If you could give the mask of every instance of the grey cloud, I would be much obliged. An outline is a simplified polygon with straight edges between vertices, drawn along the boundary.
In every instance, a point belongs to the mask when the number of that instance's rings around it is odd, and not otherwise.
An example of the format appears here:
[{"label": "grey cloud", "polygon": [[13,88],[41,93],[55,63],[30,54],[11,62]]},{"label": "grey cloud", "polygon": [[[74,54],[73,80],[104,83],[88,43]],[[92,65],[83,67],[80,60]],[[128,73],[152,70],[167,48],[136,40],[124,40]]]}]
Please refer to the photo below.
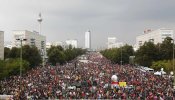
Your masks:
[{"label": "grey cloud", "polygon": [[42,26],[42,30],[43,34],[47,36],[47,41],[63,41],[67,39],[78,39],[80,47],[84,46],[84,32],[89,28],[92,32],[92,38],[93,48],[101,47],[106,45],[108,35],[109,36],[116,36],[120,42],[121,41],[131,44],[134,44],[136,36],[142,33],[144,29],[149,28],[157,29],[162,27],[173,28],[175,25],[174,23],[175,19],[174,20],[175,15],[174,11],[175,7],[175,1],[173,0],[129,0],[0,0],[1,4],[0,9],[0,30],[5,31],[5,40],[12,40],[12,30],[24,29],[31,30],[38,30],[38,25],[37,21],[38,13],[42,12],[43,19]]}]

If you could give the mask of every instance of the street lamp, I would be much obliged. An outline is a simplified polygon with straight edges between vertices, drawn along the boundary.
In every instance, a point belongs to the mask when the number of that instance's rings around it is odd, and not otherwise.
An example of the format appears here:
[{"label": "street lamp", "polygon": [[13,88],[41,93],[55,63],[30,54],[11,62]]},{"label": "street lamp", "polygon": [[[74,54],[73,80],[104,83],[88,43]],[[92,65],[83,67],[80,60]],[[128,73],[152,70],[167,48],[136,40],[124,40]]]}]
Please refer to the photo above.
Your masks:
[{"label": "street lamp", "polygon": [[[173,41],[173,74],[175,72],[174,67],[174,39],[170,38],[172,39],[169,39]],[[175,74],[174,76],[174,77],[173,81],[174,79],[173,83],[174,88],[175,86]]]},{"label": "street lamp", "polygon": [[45,62],[45,50],[44,45],[45,47],[45,41],[41,41],[41,54],[43,58],[42,64],[44,68]]},{"label": "street lamp", "polygon": [[15,40],[20,41],[21,50],[20,51],[20,89],[21,87],[21,81],[22,77],[21,79],[22,75],[22,41],[26,41],[28,39],[24,39],[20,38]]},{"label": "street lamp", "polygon": [[120,60],[121,67],[123,62],[122,59],[123,61],[122,55],[123,57],[123,52],[122,47],[123,49],[123,44],[121,42],[120,46],[121,50],[121,62]]},{"label": "street lamp", "polygon": [[[174,71],[174,39],[172,39],[173,43],[173,73]],[[174,76],[174,80],[173,84],[175,87],[175,74]]]}]

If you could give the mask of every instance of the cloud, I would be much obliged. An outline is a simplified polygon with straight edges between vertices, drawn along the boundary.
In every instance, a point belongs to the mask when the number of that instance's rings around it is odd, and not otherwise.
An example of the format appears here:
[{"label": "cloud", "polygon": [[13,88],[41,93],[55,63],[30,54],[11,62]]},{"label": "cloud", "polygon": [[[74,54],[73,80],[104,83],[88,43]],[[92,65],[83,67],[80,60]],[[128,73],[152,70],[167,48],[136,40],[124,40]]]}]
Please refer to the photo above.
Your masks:
[{"label": "cloud", "polygon": [[109,36],[114,36],[118,38],[118,41],[122,41],[130,44],[134,44],[136,36],[141,34],[145,28],[150,28],[155,29],[163,27],[172,28],[174,27],[175,15],[174,11],[175,7],[175,1],[173,0],[159,1],[161,0],[0,0],[1,4],[0,9],[0,29],[5,31],[5,40],[12,40],[13,35],[12,34],[12,30],[24,29],[25,30],[38,30],[38,25],[37,21],[38,13],[42,12],[43,19],[42,26],[42,30],[43,34],[47,36],[47,41],[64,41],[67,39],[78,39],[80,47],[84,46],[84,34],[89,28],[92,32],[92,42],[93,48],[101,47],[106,45],[108,35]]}]

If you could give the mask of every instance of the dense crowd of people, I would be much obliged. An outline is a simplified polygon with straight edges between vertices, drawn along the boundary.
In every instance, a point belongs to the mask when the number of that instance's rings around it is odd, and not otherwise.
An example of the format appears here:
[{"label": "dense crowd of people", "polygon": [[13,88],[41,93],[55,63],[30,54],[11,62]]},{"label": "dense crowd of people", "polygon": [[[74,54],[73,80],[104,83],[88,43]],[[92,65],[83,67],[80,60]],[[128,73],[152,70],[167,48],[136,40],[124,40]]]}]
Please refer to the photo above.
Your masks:
[{"label": "dense crowd of people", "polygon": [[[23,100],[30,99],[34,100],[41,99],[119,99],[126,100],[124,99],[137,100],[174,100],[175,92],[173,88],[173,79],[167,75],[161,76],[157,76],[152,73],[148,72],[144,72],[133,66],[129,65],[123,65],[113,64],[108,60],[98,53],[90,53],[86,55],[89,61],[85,63],[81,62],[77,59],[70,62],[64,65],[60,65],[54,66],[48,65],[44,67],[38,67],[27,72],[20,78],[20,76],[12,76],[0,81],[0,94],[5,95],[13,95],[13,99],[19,99]],[[127,86],[123,87],[118,86],[111,88],[111,82],[112,84],[111,76],[115,74],[118,78],[117,82],[126,82]]]}]

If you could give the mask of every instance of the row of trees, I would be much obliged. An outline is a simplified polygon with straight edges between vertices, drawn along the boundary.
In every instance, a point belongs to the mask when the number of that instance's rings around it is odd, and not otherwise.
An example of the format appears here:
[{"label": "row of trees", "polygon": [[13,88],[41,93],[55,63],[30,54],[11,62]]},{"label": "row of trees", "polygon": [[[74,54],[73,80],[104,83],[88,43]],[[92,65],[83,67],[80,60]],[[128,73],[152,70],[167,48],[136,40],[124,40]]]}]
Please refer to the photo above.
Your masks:
[{"label": "row of trees", "polygon": [[135,61],[139,64],[145,66],[151,66],[152,64],[152,62],[154,62],[162,60],[172,60],[173,56],[173,43],[171,38],[170,37],[166,37],[168,38],[165,38],[163,42],[160,44],[158,44],[156,45],[151,42],[145,42],[143,46],[142,46],[137,50],[135,54],[136,58]]},{"label": "row of trees", "polygon": [[123,46],[119,48],[106,49],[106,50],[100,52],[104,55],[102,56],[104,56],[109,59],[114,63],[116,63],[120,64],[122,62],[124,64],[129,63],[129,57],[134,55],[134,51],[132,47],[133,46],[128,45],[124,45],[126,46]]},{"label": "row of trees", "polygon": [[[37,48],[38,47],[26,45],[22,47],[22,57],[24,61],[25,60],[29,62],[29,66],[32,68],[37,66],[41,63],[42,59],[39,51]],[[6,48],[4,48],[4,58],[5,60],[12,59],[20,58],[20,50],[21,48],[19,48],[13,47],[12,49]]]},{"label": "row of trees", "polygon": [[[16,75],[20,73],[20,62],[21,64],[20,55],[20,49],[22,48],[18,48],[14,47],[11,49],[5,47],[4,50],[4,60],[1,60],[0,63],[0,79],[6,77],[13,75]],[[23,52],[22,53],[22,59],[23,57],[22,66],[23,64],[22,68],[22,72],[24,72],[39,65],[40,65],[41,61],[42,61],[41,56],[39,50],[34,46],[30,46],[26,45],[22,47]]]},{"label": "row of trees", "polygon": [[57,63],[61,64],[65,64],[64,63],[72,60],[78,56],[83,54],[87,51],[80,48],[72,48],[71,44],[67,49],[65,49],[60,46],[51,46],[51,48],[47,50],[48,60],[48,62],[52,63],[52,65],[56,65]]},{"label": "row of trees", "polygon": [[[20,62],[21,64],[20,59],[16,58],[18,59],[14,59],[2,60],[0,62],[0,79],[5,78],[3,77],[7,77],[13,75],[18,75],[20,72]],[[23,60],[22,65],[23,65],[22,68],[22,72],[26,72],[30,67],[29,66],[29,62],[25,60]]]},{"label": "row of trees", "polygon": [[[4,60],[1,60],[0,63],[0,78],[6,77],[11,75],[15,75],[19,74],[20,66],[20,48],[13,47],[12,49],[6,48],[4,48]],[[72,60],[78,56],[83,54],[87,51],[80,48],[72,48],[72,46],[70,46],[66,49],[64,49],[60,46],[52,46],[51,48],[47,50],[48,60],[49,63],[52,63],[52,65],[56,65],[57,63],[61,64],[65,64],[64,63]],[[34,46],[30,46],[26,45],[22,47],[22,53],[23,63],[22,61],[23,66],[22,71],[24,72],[41,64],[42,60],[39,50]]]},{"label": "row of trees", "polygon": [[173,40],[172,38],[168,37],[166,38],[165,38],[163,42],[160,44],[158,44],[156,45],[151,42],[145,42],[144,45],[139,48],[140,49],[136,51],[135,55],[136,57],[135,62],[140,65],[145,66],[147,66],[155,69],[156,70],[161,70],[159,69],[164,68],[166,72],[167,70],[168,72],[173,70],[173,45],[174,45],[172,40]]},{"label": "row of trees", "polygon": [[145,42],[143,46],[141,46],[138,50],[134,52],[132,46],[126,45],[122,47],[119,48],[107,49],[101,52],[105,57],[110,59],[112,61],[116,63],[120,64],[121,58],[121,51],[123,51],[122,57],[123,56],[122,60],[125,61],[122,63],[129,63],[129,56],[135,56],[134,63],[142,66],[146,66],[151,67],[157,70],[159,70],[163,67],[166,71],[169,71],[173,69],[172,63],[173,53],[173,45],[172,38],[168,37],[166,38],[165,38],[163,42],[155,45],[153,42]]}]

